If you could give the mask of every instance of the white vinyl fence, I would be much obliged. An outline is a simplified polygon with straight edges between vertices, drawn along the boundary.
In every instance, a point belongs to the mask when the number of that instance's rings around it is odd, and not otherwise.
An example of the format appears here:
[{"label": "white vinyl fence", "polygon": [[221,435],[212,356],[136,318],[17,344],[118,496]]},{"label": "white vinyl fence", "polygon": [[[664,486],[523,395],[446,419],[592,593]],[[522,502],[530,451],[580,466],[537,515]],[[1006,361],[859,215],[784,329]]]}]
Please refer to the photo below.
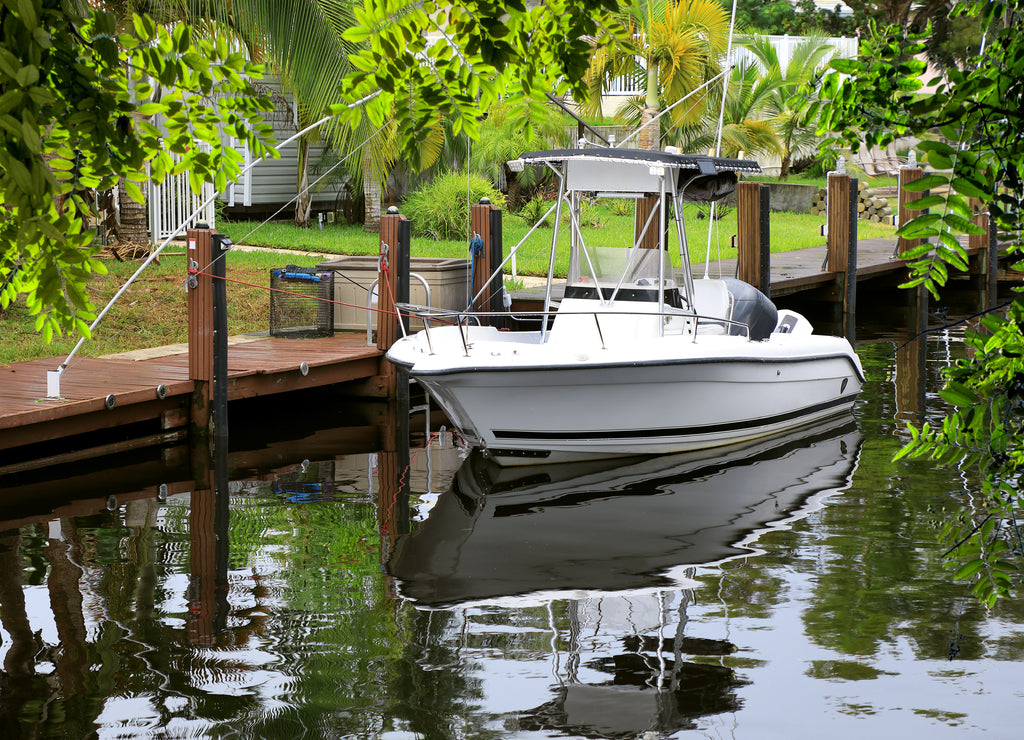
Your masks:
[{"label": "white vinyl fence", "polygon": [[[769,40],[776,52],[781,69],[785,70],[797,46],[806,41],[808,37],[783,35],[770,35],[763,37]],[[625,76],[612,80],[605,92],[605,96],[633,96],[642,94],[645,79]],[[855,58],[858,51],[858,39],[846,37],[830,37],[824,41],[836,48],[835,58]],[[755,57],[748,49],[734,45],[732,56],[735,63],[746,61],[755,62]]]},{"label": "white vinyl fence", "polygon": [[[151,239],[158,243],[187,228],[191,227],[197,222],[204,222],[214,229],[215,211],[211,197],[214,193],[212,184],[204,184],[201,195],[197,196],[189,186],[187,173],[175,176],[167,176],[162,185],[151,185],[149,193],[149,222]],[[198,209],[203,202],[210,201],[196,217],[187,222],[188,217]]]}]

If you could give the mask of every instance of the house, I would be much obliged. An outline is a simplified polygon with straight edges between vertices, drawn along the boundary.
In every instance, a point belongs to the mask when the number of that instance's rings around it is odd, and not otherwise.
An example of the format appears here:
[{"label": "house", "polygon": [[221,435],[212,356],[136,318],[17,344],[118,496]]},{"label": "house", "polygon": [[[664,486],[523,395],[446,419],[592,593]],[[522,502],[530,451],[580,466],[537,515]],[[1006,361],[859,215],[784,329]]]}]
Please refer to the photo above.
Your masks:
[{"label": "house", "polygon": [[[287,219],[293,217],[298,190],[298,142],[279,147],[280,159],[266,159],[247,170],[216,199],[221,205],[210,201],[191,222],[203,221],[214,227],[218,207],[234,218],[270,218]],[[160,242],[177,232],[193,213],[213,196],[213,185],[205,185],[201,196],[194,195],[185,176],[167,177],[161,186],[151,185],[148,199],[150,232],[153,241]],[[338,174],[339,167],[328,173],[317,183],[318,175],[314,174],[329,149],[322,145],[312,145],[309,152],[312,211],[337,212],[347,196],[346,179]],[[283,141],[299,131],[298,118],[291,94],[284,91],[278,81],[270,79],[257,84],[274,100],[275,108],[264,119],[273,126],[275,141]],[[243,169],[254,161],[247,148],[232,138],[232,142],[244,157]]]}]

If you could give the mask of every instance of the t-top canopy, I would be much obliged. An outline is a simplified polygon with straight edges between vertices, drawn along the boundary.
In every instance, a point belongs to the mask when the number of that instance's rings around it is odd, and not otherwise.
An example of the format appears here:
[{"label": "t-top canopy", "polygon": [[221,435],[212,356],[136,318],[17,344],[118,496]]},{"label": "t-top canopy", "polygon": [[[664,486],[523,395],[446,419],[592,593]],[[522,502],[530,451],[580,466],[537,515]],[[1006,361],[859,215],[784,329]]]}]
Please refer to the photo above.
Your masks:
[{"label": "t-top canopy", "polygon": [[592,148],[551,150],[527,153],[508,164],[513,169],[520,169],[524,166],[550,165],[554,167],[566,166],[568,190],[573,191],[637,194],[659,193],[661,189],[660,179],[662,175],[671,176],[671,170],[677,170],[677,187],[685,201],[716,201],[734,190],[738,173],[760,173],[761,169],[756,161],[734,159],[649,150]]}]

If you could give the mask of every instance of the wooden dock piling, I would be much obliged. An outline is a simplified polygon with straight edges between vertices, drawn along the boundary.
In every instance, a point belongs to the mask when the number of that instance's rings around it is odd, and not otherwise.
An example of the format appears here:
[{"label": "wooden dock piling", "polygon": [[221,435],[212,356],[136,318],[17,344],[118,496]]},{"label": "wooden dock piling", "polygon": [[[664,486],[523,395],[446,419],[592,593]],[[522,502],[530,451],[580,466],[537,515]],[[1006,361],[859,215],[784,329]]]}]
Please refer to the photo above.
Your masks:
[{"label": "wooden dock piling", "polygon": [[214,287],[208,269],[212,262],[212,231],[201,223],[198,228],[188,230],[186,261],[187,277],[188,359],[189,378],[194,384],[190,413],[190,436],[195,440],[208,438],[211,430],[214,368]]},{"label": "wooden dock piling", "polygon": [[[901,227],[917,215],[918,211],[912,208],[913,202],[923,197],[926,193],[906,190],[906,185],[923,177],[924,173],[923,168],[903,166],[899,168],[898,177],[898,222],[897,226]],[[920,245],[921,239],[909,239],[900,236],[897,241],[896,254],[898,255]]]},{"label": "wooden dock piling", "polygon": [[770,201],[770,187],[764,183],[744,181],[737,185],[737,277],[757,288],[770,298],[770,225],[769,221]]},{"label": "wooden dock piling", "polygon": [[858,180],[842,173],[830,172],[828,176],[828,192],[826,258],[828,268],[834,275],[834,288],[837,307],[841,312],[845,335],[852,341],[854,337],[855,327],[854,323],[856,298],[857,264],[857,220]]},{"label": "wooden dock piling", "polygon": [[[380,232],[377,333],[376,344],[379,351],[386,352],[401,335],[395,303],[409,302],[410,249],[411,239],[411,222],[395,209],[389,209],[388,213],[381,217]],[[396,391],[397,369],[390,363],[384,362],[381,371],[382,388],[389,397]]]},{"label": "wooden dock piling", "polygon": [[[479,237],[483,243],[481,253],[472,255],[473,264],[471,293],[473,297],[479,295],[470,309],[495,313],[502,311],[504,307],[502,297],[504,287],[500,276],[491,281],[492,274],[501,263],[503,258],[502,227],[502,214],[501,209],[490,203],[489,199],[483,198],[480,203],[472,205],[470,209],[470,230],[473,238]],[[494,317],[488,317],[482,320],[488,325],[498,325],[503,324]]]}]

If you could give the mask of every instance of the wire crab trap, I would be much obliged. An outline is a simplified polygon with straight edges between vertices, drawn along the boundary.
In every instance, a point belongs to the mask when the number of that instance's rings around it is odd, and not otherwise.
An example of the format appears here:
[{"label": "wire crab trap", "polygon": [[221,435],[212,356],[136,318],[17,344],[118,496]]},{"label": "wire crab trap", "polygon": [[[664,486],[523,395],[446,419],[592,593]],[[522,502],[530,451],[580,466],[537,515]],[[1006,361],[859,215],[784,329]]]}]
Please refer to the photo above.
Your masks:
[{"label": "wire crab trap", "polygon": [[334,290],[332,273],[310,268],[303,268],[290,265],[271,270],[270,323],[269,334],[274,337],[303,338],[329,337],[334,334],[333,308]]}]

